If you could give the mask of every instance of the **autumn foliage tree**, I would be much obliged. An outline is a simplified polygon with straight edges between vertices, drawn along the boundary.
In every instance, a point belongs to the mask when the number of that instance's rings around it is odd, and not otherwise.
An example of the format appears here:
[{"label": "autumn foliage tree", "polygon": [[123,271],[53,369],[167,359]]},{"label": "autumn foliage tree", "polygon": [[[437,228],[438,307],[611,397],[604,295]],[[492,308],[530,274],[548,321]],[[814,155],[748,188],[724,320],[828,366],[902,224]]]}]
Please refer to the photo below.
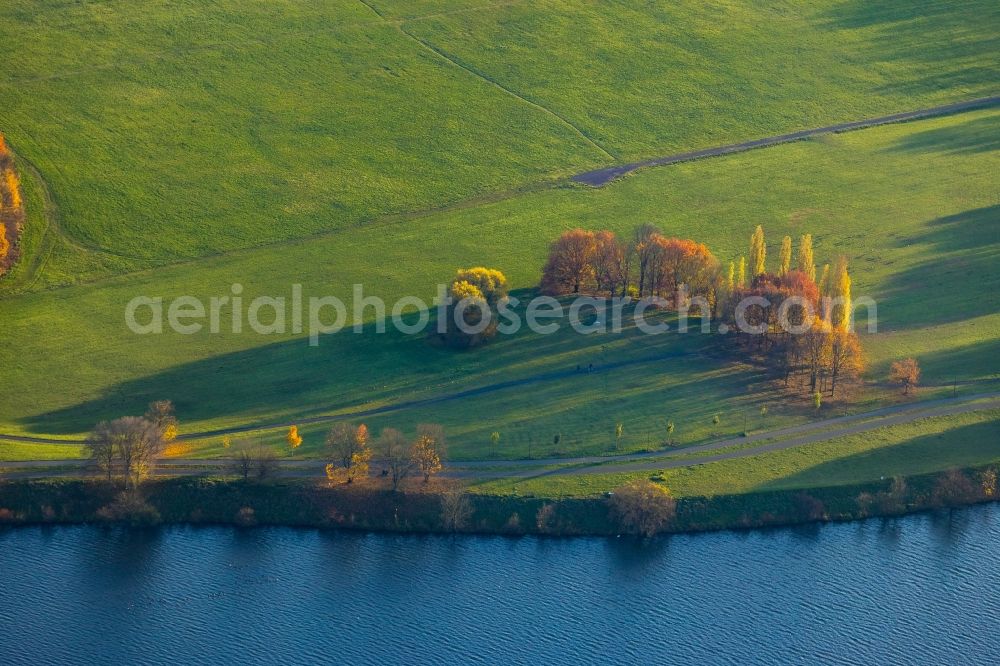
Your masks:
[{"label": "autumn foliage tree", "polygon": [[443,466],[442,461],[445,450],[444,429],[438,424],[418,424],[417,429],[417,436],[410,449],[410,454],[414,467],[423,477],[424,484],[428,482],[431,476],[440,472]]},{"label": "autumn foliage tree", "polygon": [[751,277],[755,277],[766,272],[766,243],[762,226],[758,224],[751,238],[749,258],[751,273]]},{"label": "autumn foliage tree", "polygon": [[[620,240],[610,231],[593,232],[577,229],[566,232],[551,245],[549,255],[542,274],[541,289],[546,295],[591,294],[611,296],[627,296],[631,287],[640,296],[655,296],[673,299],[683,284],[689,296],[714,297],[716,291],[726,287],[719,263],[705,245],[691,240],[663,236],[654,226],[645,225],[636,230],[631,244]],[[632,284],[634,266],[638,267],[638,284]]]},{"label": "autumn foliage tree", "polygon": [[407,440],[401,431],[393,428],[386,428],[381,431],[377,444],[379,460],[383,467],[384,475],[390,479],[393,491],[398,490],[399,484],[409,475],[413,468],[413,463]]},{"label": "autumn foliage tree", "polygon": [[474,347],[485,342],[495,336],[497,328],[498,308],[508,299],[509,287],[506,276],[499,270],[482,267],[458,269],[449,287],[449,295],[451,302],[446,311],[447,322],[443,339],[450,346],[460,348]]},{"label": "autumn foliage tree", "polygon": [[812,234],[803,234],[800,239],[797,266],[797,270],[804,273],[811,281],[816,282],[816,269],[813,250]]},{"label": "autumn foliage tree", "polygon": [[291,449],[295,449],[302,445],[303,439],[300,435],[296,425],[289,426],[286,436],[286,441]]},{"label": "autumn foliage tree", "polygon": [[852,328],[852,303],[851,288],[852,282],[848,270],[846,257],[840,257],[837,262],[833,271],[829,278],[828,294],[824,295],[829,298],[824,306],[825,315],[834,328],[848,330]]},{"label": "autumn foliage tree", "polygon": [[653,254],[648,267],[647,292],[640,295],[656,295],[671,298],[675,297],[680,287],[684,285],[689,296],[709,296],[716,283],[716,279],[719,275],[719,264],[706,245],[691,240],[656,236],[652,241],[658,250]]},{"label": "autumn foliage tree", "polygon": [[[850,300],[850,280],[845,259],[838,260],[835,271],[824,270],[826,287],[816,285],[811,235],[804,235],[801,240],[799,261],[795,269],[790,269],[791,239],[786,237],[782,244],[780,259],[781,269],[789,268],[781,275],[764,272],[755,276],[747,288],[736,287],[731,294],[726,312],[729,327],[737,333],[730,338],[747,358],[753,358],[764,364],[788,386],[797,378],[797,383],[806,394],[827,393],[834,397],[845,380],[858,377],[863,369],[863,357],[860,342],[849,325]],[[752,254],[758,254],[764,234],[755,232],[752,242]]]},{"label": "autumn foliage tree", "polygon": [[19,178],[15,169],[13,157],[2,134],[0,134],[0,277],[4,274],[16,260],[17,244],[18,237],[24,220],[24,211]]},{"label": "autumn foliage tree", "polygon": [[541,284],[542,292],[548,295],[578,294],[582,291],[592,291],[595,284],[596,273],[594,265],[598,247],[596,235],[592,232],[579,229],[574,229],[564,233],[551,245],[548,259],[543,269]]},{"label": "autumn foliage tree", "polygon": [[369,434],[367,426],[363,424],[357,426],[348,423],[340,422],[331,427],[327,435],[326,442],[327,447],[331,449],[336,461],[327,472],[332,481],[341,476],[347,483],[351,483],[357,478],[364,478],[368,476],[372,453],[369,443]]},{"label": "autumn foliage tree", "polygon": [[918,362],[913,358],[909,358],[893,362],[890,369],[889,378],[891,382],[900,386],[904,395],[908,395],[911,390],[918,384],[920,377],[920,370]]},{"label": "autumn foliage tree", "polygon": [[631,261],[633,254],[631,249],[627,244],[622,242],[610,231],[601,231],[594,235],[595,245],[593,257],[593,265],[595,285],[598,292],[613,296],[617,295],[622,297],[626,296],[630,277]]},{"label": "autumn foliage tree", "polygon": [[[6,260],[8,256],[10,248],[10,243],[7,237],[6,226],[0,223],[0,263]],[[0,269],[1,274],[3,269]]]},{"label": "autumn foliage tree", "polygon": [[790,236],[785,236],[782,241],[779,256],[779,264],[778,275],[783,276],[791,270],[792,246],[792,241]]}]

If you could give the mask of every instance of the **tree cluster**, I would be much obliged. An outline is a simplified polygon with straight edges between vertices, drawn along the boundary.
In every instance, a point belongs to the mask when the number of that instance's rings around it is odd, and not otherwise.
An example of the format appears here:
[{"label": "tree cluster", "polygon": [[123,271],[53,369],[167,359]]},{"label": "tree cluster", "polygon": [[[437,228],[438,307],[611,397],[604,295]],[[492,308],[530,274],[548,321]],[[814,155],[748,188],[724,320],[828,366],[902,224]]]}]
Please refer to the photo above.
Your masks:
[{"label": "tree cluster", "polygon": [[166,443],[174,439],[177,434],[177,423],[172,402],[167,399],[151,403],[143,417],[128,416],[98,423],[84,443],[90,459],[109,482],[120,480],[127,491],[135,490],[151,472]]},{"label": "tree cluster", "polygon": [[742,277],[737,281],[733,264],[730,265],[725,312],[726,324],[735,334],[732,338],[744,355],[756,357],[789,386],[794,378],[799,387],[814,395],[827,392],[833,397],[843,379],[857,377],[864,367],[860,342],[851,325],[851,281],[845,258],[838,260],[833,271],[826,265],[820,285],[814,281],[815,270],[811,235],[805,235],[800,239],[798,262],[793,270],[790,236],[783,239],[778,272],[767,272],[764,231],[759,225],[752,236],[749,255],[752,276],[748,286]]},{"label": "tree cluster", "polygon": [[644,225],[636,229],[631,240],[620,239],[611,231],[594,232],[578,229],[567,231],[552,243],[547,260],[542,272],[541,289],[546,295],[591,294],[622,297],[629,296],[658,296],[673,302],[681,285],[686,288],[688,296],[703,296],[713,303],[721,286],[719,263],[705,245],[692,240],[666,237],[654,225]]},{"label": "tree cluster", "polygon": [[335,460],[326,467],[327,477],[332,481],[351,483],[368,477],[371,463],[373,459],[382,467],[381,475],[391,482],[393,490],[397,490],[401,482],[413,473],[419,474],[425,483],[443,468],[442,461],[446,453],[446,443],[444,429],[438,424],[418,424],[416,431],[416,437],[411,441],[399,430],[392,428],[383,429],[372,447],[367,426],[347,423],[337,423],[330,429],[326,442]]}]

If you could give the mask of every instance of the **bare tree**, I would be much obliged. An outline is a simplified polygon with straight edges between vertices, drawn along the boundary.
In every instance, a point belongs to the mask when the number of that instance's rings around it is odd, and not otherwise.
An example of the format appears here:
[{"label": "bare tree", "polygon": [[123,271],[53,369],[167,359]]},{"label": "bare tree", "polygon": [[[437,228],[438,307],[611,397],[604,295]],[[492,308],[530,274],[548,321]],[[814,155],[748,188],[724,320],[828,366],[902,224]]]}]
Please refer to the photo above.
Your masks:
[{"label": "bare tree", "polygon": [[125,435],[120,439],[119,444],[121,464],[126,489],[137,487],[151,473],[156,458],[160,453],[164,443],[163,434],[158,425],[139,417],[124,417],[111,423],[119,424]]},{"label": "bare tree", "polygon": [[381,433],[378,442],[378,449],[380,460],[384,468],[384,474],[390,477],[393,490],[397,490],[400,483],[409,474],[413,467],[411,452],[406,439],[401,431],[391,428],[384,428]]},{"label": "bare tree", "polygon": [[253,454],[250,448],[244,446],[239,448],[233,461],[232,466],[233,472],[242,477],[243,482],[248,482],[253,466]]},{"label": "bare tree", "polygon": [[171,400],[158,400],[150,403],[144,417],[148,421],[157,426],[160,430],[164,441],[169,442],[176,438],[178,422],[174,414],[174,406]]},{"label": "bare tree", "polygon": [[91,460],[100,472],[105,473],[109,483],[113,480],[117,456],[117,433],[111,427],[109,422],[104,421],[97,424],[93,432],[86,438],[85,447]]},{"label": "bare tree", "polygon": [[279,464],[276,454],[272,449],[261,444],[257,444],[241,446],[232,462],[232,469],[234,473],[242,477],[243,482],[247,482],[252,478],[257,481],[264,481],[273,477],[277,474]]},{"label": "bare tree", "polygon": [[472,514],[472,507],[467,495],[459,489],[454,489],[441,495],[441,519],[443,527],[448,531],[455,532],[467,527]]},{"label": "bare tree", "polygon": [[160,453],[164,443],[161,430],[157,425],[141,417],[123,417],[112,421],[99,423],[86,441],[91,457],[101,469],[107,472],[109,481],[113,478],[112,469],[117,468],[126,489],[136,488],[151,472],[156,458]]},{"label": "bare tree", "polygon": [[271,448],[261,445],[256,450],[254,456],[254,470],[258,481],[262,481],[267,480],[276,476],[280,465],[277,457],[275,453]]}]

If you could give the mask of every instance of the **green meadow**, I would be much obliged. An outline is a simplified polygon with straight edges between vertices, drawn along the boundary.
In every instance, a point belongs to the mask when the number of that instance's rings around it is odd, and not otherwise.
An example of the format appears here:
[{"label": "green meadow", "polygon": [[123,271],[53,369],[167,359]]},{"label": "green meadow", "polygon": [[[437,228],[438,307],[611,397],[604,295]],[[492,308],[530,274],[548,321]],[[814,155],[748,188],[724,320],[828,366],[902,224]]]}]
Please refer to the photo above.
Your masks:
[{"label": "green meadow", "polygon": [[99,260],[81,257],[69,247],[53,254],[37,286],[58,284],[352,228],[378,219],[524,188],[621,161],[995,94],[1000,10],[989,0],[960,3],[778,2],[499,2],[456,0],[435,3],[283,0],[278,2],[167,0],[80,2],[8,1],[0,9],[0,44],[6,45],[0,76],[0,125],[20,154],[43,173],[59,206],[61,226],[77,244],[98,252]]},{"label": "green meadow", "polygon": [[[535,288],[550,240],[573,226],[629,233],[642,222],[706,243],[724,263],[740,257],[756,224],[764,225],[773,264],[782,235],[813,234],[819,263],[849,257],[856,295],[877,301],[878,332],[863,332],[869,386],[820,410],[821,418],[897,400],[882,386],[890,361],[913,354],[924,368],[922,397],[994,390],[1000,377],[1000,271],[1000,110],[989,109],[817,138],[762,150],[643,171],[599,190],[568,183],[574,173],[623,161],[996,94],[1000,16],[995,3],[746,3],[414,2],[127,2],[44,3],[14,0],[0,8],[0,44],[16,43],[0,65],[0,126],[18,155],[29,212],[24,262],[0,282],[0,432],[65,437],[83,434],[98,420],[142,412],[149,400],[171,398],[186,433],[333,416],[412,431],[418,422],[444,423],[454,459],[545,457],[612,452],[616,423],[624,424],[619,451],[663,447],[672,420],[672,447],[802,422],[818,416],[807,403],[775,389],[757,370],[720,358],[713,335],[574,334],[518,334],[466,353],[435,347],[424,336],[374,332],[371,310],[359,317],[365,330],[326,336],[313,348],[302,334],[218,333],[135,335],[124,326],[124,307],[134,296],[211,298],[240,283],[245,303],[258,296],[290,296],[293,283],[309,295],[349,297],[353,283],[391,303],[406,294],[426,299],[461,266],[484,265],[504,270],[521,298]],[[301,426],[305,442],[295,456],[322,456],[326,423]],[[351,412],[479,390],[484,392],[355,419]],[[219,436],[185,444],[189,456],[225,455]],[[0,458],[31,458],[30,445],[4,446]],[[233,436],[282,445],[283,431]]]}]

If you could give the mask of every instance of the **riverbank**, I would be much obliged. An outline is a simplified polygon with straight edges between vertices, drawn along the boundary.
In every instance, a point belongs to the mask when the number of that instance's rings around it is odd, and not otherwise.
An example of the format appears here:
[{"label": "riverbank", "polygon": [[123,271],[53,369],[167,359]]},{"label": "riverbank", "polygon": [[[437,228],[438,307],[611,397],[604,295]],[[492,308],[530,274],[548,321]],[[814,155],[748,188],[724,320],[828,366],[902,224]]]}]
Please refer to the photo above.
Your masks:
[{"label": "riverbank", "polygon": [[[55,479],[0,482],[0,525],[123,523],[138,525],[171,524],[209,524],[330,528],[385,532],[579,536],[608,536],[628,532],[618,520],[607,497],[557,498],[505,495],[460,495],[430,492],[396,492],[364,486],[328,486],[311,482],[286,481],[254,484],[214,478],[175,478],[149,481],[136,498],[124,503],[118,486],[94,480]],[[850,485],[677,499],[676,514],[661,531],[665,534],[796,525],[813,522],[840,522],[878,516],[896,516],[928,510],[987,502],[997,500],[997,467],[984,466]]]}]

